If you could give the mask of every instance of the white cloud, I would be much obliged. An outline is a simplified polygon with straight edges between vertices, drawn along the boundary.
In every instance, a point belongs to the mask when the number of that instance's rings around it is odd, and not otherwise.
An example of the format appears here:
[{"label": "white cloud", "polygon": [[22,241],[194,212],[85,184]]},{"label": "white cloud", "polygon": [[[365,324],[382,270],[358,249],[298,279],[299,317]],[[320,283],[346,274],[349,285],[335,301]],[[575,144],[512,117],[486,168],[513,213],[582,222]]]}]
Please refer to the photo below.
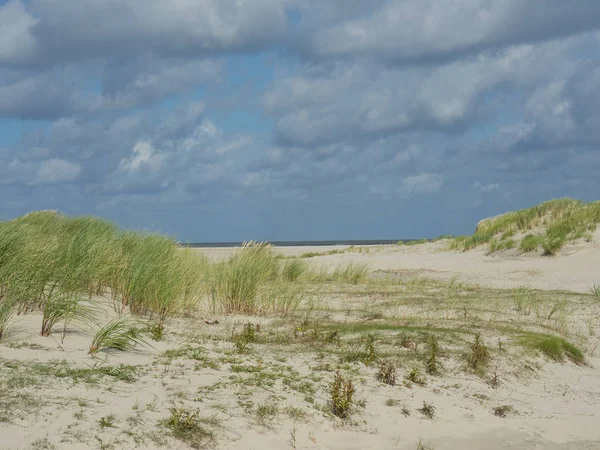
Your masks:
[{"label": "white cloud", "polygon": [[131,173],[135,173],[143,168],[147,168],[151,170],[156,170],[160,169],[162,162],[166,157],[166,155],[156,152],[151,142],[147,141],[141,141],[136,143],[133,149],[132,154],[129,158],[125,158],[121,160],[119,167],[120,170]]},{"label": "white cloud", "polygon": [[490,192],[498,190],[500,187],[498,184],[494,183],[485,185],[480,182],[476,182],[473,184],[473,188],[482,192]]},{"label": "white cloud", "polygon": [[22,1],[20,0],[10,0],[5,4],[0,6],[0,63],[15,63],[28,60],[35,53],[37,45],[36,40],[32,34],[32,30],[38,21],[28,14]]},{"label": "white cloud", "polygon": [[71,182],[75,181],[79,178],[81,171],[81,166],[62,159],[49,159],[41,163],[37,172],[37,177],[31,184],[35,185],[44,184],[49,184]]},{"label": "white cloud", "polygon": [[596,0],[578,0],[576,7],[569,1],[541,0],[454,0],[450,3],[446,0],[391,0],[383,2],[373,2],[371,14],[345,18],[339,14],[321,26],[316,26],[308,42],[308,52],[321,57],[361,55],[388,59],[393,62],[404,60],[432,60],[509,45],[537,42],[600,28],[600,7]]},{"label": "white cloud", "polygon": [[430,194],[439,192],[444,184],[444,175],[437,173],[421,173],[416,175],[406,177],[402,182],[401,186],[398,190],[399,193],[407,195],[412,194]]}]

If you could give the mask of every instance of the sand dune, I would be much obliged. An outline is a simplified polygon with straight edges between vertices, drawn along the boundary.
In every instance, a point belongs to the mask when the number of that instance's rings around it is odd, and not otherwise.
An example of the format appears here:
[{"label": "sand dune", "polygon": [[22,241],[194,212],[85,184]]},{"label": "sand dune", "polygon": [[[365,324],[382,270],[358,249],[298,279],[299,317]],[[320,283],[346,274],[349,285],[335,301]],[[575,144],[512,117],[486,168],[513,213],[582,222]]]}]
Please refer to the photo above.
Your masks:
[{"label": "sand dune", "polygon": [[[375,276],[404,280],[430,278],[445,282],[411,290],[403,284],[325,286],[318,289],[319,302],[309,325],[300,325],[302,317],[287,319],[260,317],[218,316],[219,324],[207,325],[198,318],[208,313],[205,308],[194,317],[171,320],[166,340],[130,352],[104,352],[98,360],[86,355],[94,327],[72,327],[62,343],[59,332],[49,337],[39,337],[40,313],[17,317],[11,337],[0,346],[2,393],[0,400],[0,449],[69,449],[190,448],[161,425],[173,407],[196,409],[221,423],[214,426],[217,442],[205,444],[222,449],[406,449],[437,449],[497,449],[600,450],[600,363],[598,345],[600,305],[588,296],[567,294],[569,312],[560,319],[543,309],[554,303],[555,293],[544,294],[540,316],[518,314],[510,305],[510,292],[501,289],[525,286],[546,291],[554,289],[586,294],[594,283],[600,283],[600,248],[596,243],[566,247],[560,256],[551,258],[503,253],[488,257],[482,249],[465,252],[443,251],[444,242],[414,246],[381,246],[361,249],[288,247],[275,249],[287,257],[309,252],[345,251],[306,259],[311,264],[331,267],[350,262],[367,263]],[[379,350],[398,352],[402,358],[397,386],[387,386],[375,380],[376,367],[358,362],[340,364],[340,344],[312,344],[304,339],[302,326],[318,328],[321,323],[369,325],[410,330],[413,325],[442,330],[456,326],[457,332],[441,343],[448,353],[441,355],[443,374],[429,377],[426,387],[402,380],[410,370],[413,350],[396,346],[397,333],[380,335]],[[560,328],[585,349],[586,364],[560,363],[510,346],[512,341],[501,332],[504,320],[507,327],[524,326],[552,330]],[[453,339],[461,338],[464,329],[469,343],[473,329],[483,332],[490,348],[504,342],[510,350],[493,350],[498,362],[483,376],[464,370],[459,361],[463,350],[453,348]],[[348,423],[327,414],[328,388],[335,367],[344,368],[356,381],[358,398],[364,401]],[[236,353],[231,337],[248,322],[261,324],[260,338],[249,353]],[[117,367],[121,364],[133,367],[130,379],[100,371],[103,366]],[[224,259],[234,249],[201,249],[214,261]],[[418,411],[425,402],[435,405],[435,417],[428,419]],[[260,405],[278,404],[272,414],[260,419]],[[490,383],[491,370],[500,372],[501,383],[494,388]],[[414,298],[424,297],[423,304],[403,301],[410,294]],[[497,417],[496,408],[507,406],[507,417]],[[499,290],[469,290],[474,284]],[[448,289],[450,279],[459,286],[455,292]],[[349,327],[347,343],[355,340]],[[115,312],[105,309],[107,321]],[[444,307],[449,295],[457,297]]]}]

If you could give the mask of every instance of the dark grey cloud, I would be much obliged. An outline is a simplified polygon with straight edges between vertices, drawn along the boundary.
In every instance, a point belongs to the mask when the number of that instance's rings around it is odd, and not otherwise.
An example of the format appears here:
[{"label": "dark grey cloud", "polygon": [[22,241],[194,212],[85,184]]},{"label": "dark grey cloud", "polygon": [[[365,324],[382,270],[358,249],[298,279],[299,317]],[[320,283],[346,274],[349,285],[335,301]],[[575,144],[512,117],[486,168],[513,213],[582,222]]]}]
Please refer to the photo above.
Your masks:
[{"label": "dark grey cloud", "polygon": [[[492,120],[501,102],[505,102],[510,95],[519,97],[545,80],[567,76],[576,63],[569,59],[569,53],[578,48],[579,40],[537,45],[522,45],[509,48],[500,52],[484,53],[470,59],[442,64],[434,68],[412,67],[389,67],[379,64],[360,62],[340,62],[327,71],[317,71],[310,65],[291,76],[278,79],[264,97],[265,110],[273,117],[278,138],[282,143],[307,146],[344,140],[373,139],[381,135],[417,130],[453,133],[462,132],[475,125]],[[551,72],[540,72],[539,67],[553,68]]]},{"label": "dark grey cloud", "polygon": [[279,36],[284,33],[287,22],[286,8],[287,0],[254,0],[250,2],[239,0],[176,0],[169,2],[157,0],[107,0],[100,2],[93,0],[10,0],[0,11],[0,24],[10,24],[8,31],[11,46],[6,45],[0,46],[0,63],[53,64],[117,56],[135,55],[149,51],[162,56],[198,56],[224,51],[236,51],[260,48],[278,41]]},{"label": "dark grey cloud", "polygon": [[[323,58],[365,56],[395,63],[425,62],[431,63],[508,46],[556,39],[600,29],[600,4],[594,0],[540,0],[533,2],[526,0],[459,0],[449,3],[444,0],[389,0],[376,2],[358,2],[364,5],[371,4],[369,12],[363,15],[346,17],[335,15],[325,20],[310,22],[305,25],[304,36],[312,36],[307,40],[303,38],[300,46],[307,55]],[[325,2],[332,9],[340,8],[341,2]],[[310,5],[309,13],[316,6]],[[320,9],[328,10],[326,5]]]}]

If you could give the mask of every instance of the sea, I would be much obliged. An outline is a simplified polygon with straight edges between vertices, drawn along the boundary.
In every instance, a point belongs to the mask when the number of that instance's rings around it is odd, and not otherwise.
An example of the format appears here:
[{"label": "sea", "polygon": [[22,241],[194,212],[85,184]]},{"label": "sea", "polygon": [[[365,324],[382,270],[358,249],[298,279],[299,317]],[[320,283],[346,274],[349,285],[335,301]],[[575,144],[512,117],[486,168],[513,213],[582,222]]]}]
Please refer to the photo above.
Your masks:
[{"label": "sea", "polygon": [[[417,239],[391,239],[389,240],[335,240],[313,241],[269,241],[272,245],[281,247],[300,246],[323,246],[346,245],[362,246],[371,245],[383,245],[396,244],[400,241],[405,242],[415,241]],[[243,245],[243,242],[195,242],[193,243],[182,243],[181,245],[186,247],[197,248],[230,247],[239,247]]]}]

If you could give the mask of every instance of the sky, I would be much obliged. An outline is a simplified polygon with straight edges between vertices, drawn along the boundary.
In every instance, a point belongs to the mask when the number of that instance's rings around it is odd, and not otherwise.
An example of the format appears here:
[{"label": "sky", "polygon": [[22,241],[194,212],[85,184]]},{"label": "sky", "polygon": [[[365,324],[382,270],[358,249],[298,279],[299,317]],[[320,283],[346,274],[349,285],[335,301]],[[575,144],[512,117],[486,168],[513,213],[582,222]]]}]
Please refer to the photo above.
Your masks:
[{"label": "sky", "polygon": [[69,215],[102,216],[124,227],[159,231],[188,242],[271,240],[388,239],[432,237],[443,234],[470,234],[479,219],[562,196],[589,201],[600,199],[600,1],[594,0],[123,0],[0,0],[0,221],[40,209],[55,209]]}]

